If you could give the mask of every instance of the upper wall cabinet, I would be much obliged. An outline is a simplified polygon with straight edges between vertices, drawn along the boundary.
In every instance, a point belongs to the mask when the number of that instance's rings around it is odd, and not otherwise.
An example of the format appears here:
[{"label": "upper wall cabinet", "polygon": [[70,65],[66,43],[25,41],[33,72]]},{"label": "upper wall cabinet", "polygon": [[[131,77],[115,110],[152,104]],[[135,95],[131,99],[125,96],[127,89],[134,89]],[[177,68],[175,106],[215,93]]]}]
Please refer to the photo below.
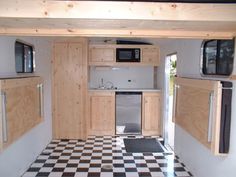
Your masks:
[{"label": "upper wall cabinet", "polygon": [[90,46],[89,51],[89,64],[93,65],[109,65],[114,64],[115,60],[115,49],[114,47],[104,46]]},{"label": "upper wall cabinet", "polygon": [[143,47],[142,50],[142,63],[145,64],[149,64],[155,66],[159,66],[160,64],[160,58],[159,53],[160,55],[159,48],[155,46],[153,47],[147,46],[149,47]]},{"label": "upper wall cabinet", "polygon": [[38,124],[43,120],[43,88],[42,79],[39,77],[29,77],[27,78],[21,78],[1,79],[0,82],[1,91],[0,100],[1,98],[0,105],[0,150],[4,149],[14,142],[31,129]]},{"label": "upper wall cabinet", "polygon": [[[143,66],[147,65],[152,66],[159,66],[160,62],[160,51],[158,46],[150,45],[90,45],[89,48],[89,65],[100,66]],[[117,55],[116,54],[116,48],[129,49],[131,48],[140,49],[140,62],[117,62],[116,59]],[[127,55],[129,55],[128,52]]]}]

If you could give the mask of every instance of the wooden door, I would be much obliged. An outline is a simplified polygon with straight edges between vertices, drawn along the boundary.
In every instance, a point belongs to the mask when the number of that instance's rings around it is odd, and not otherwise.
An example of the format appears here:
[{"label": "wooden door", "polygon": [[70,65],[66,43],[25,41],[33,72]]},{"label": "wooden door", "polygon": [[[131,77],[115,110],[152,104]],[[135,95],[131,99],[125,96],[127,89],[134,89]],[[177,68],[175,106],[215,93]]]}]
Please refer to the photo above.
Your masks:
[{"label": "wooden door", "polygon": [[[1,81],[1,99],[5,101],[1,101],[1,110],[2,118],[1,122],[2,124],[1,128],[2,132],[1,141],[2,143],[1,148],[4,149],[8,146],[14,142],[25,133],[41,122],[43,116],[42,109],[42,94],[41,85],[42,81],[40,77],[33,77],[29,78],[6,79]],[[3,111],[3,103],[5,107]],[[2,116],[4,111],[4,117]]]},{"label": "wooden door", "polygon": [[142,131],[143,135],[161,135],[161,130],[162,132],[161,125],[162,121],[161,120],[161,98],[160,93],[143,92],[142,117]]},{"label": "wooden door", "polygon": [[114,48],[106,47],[91,47],[90,49],[89,62],[92,63],[96,64],[97,63],[103,63],[101,64],[111,63],[115,62],[115,52]]},{"label": "wooden door", "polygon": [[54,47],[53,73],[53,93],[54,91],[53,102],[54,107],[53,114],[53,137],[56,138],[79,139],[84,139],[86,135],[85,108],[86,100],[86,92],[85,94],[86,87],[86,83],[85,81],[87,76],[86,69],[87,71],[86,58],[86,44],[82,43],[66,43],[56,43]]},{"label": "wooden door", "polygon": [[146,47],[142,48],[142,63],[145,64],[150,64],[154,66],[159,66],[160,64],[159,48],[157,47]]},{"label": "wooden door", "polygon": [[97,135],[114,135],[115,131],[115,93],[113,92],[92,92],[94,93],[90,93],[90,134]]}]

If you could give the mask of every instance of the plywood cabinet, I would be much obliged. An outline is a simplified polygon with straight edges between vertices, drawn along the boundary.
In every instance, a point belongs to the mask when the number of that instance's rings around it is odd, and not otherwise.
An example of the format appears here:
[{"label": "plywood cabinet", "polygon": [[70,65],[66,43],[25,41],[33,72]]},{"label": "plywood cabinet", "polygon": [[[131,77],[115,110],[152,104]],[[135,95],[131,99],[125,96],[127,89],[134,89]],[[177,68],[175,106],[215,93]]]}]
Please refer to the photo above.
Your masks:
[{"label": "plywood cabinet", "polygon": [[0,115],[1,119],[0,124],[0,150],[4,149],[14,142],[24,134],[38,124],[43,120],[43,85],[41,77],[29,77],[27,78],[23,78],[1,79],[0,82],[0,87],[1,91],[0,100]]},{"label": "plywood cabinet", "polygon": [[115,60],[115,48],[111,46],[100,45],[98,46],[90,46],[89,49],[89,64],[99,65],[103,64],[104,65],[109,65],[114,64]]},{"label": "plywood cabinet", "polygon": [[81,40],[70,42],[71,41],[60,42],[54,44],[53,72],[53,138],[79,139],[86,139],[86,118],[85,111],[86,107],[87,83],[87,39],[79,39]]},{"label": "plywood cabinet", "polygon": [[[98,44],[94,44],[89,46],[89,65],[93,66],[148,66],[159,66],[160,64],[160,51],[158,46],[154,45],[128,45],[102,44],[104,45]],[[139,48],[140,50],[140,62],[116,62],[116,49],[118,48]]]},{"label": "plywood cabinet", "polygon": [[220,81],[206,80],[194,79],[190,79],[177,77],[175,80],[175,91],[174,100],[175,100],[173,116],[175,123],[181,127],[196,139],[202,144],[208,148],[215,154],[219,154],[220,125],[221,109],[221,85]]},{"label": "plywood cabinet", "polygon": [[160,92],[143,92],[142,101],[142,134],[145,135],[161,135],[162,130],[161,111],[161,96]]},{"label": "plywood cabinet", "polygon": [[154,46],[150,46],[148,47],[143,47],[142,50],[142,59],[141,63],[146,64],[147,64],[155,66],[159,66],[160,64],[160,56],[159,47],[156,46],[152,47]]},{"label": "plywood cabinet", "polygon": [[115,92],[104,91],[104,92],[98,91],[100,92],[90,92],[89,95],[89,105],[90,121],[89,126],[90,134],[93,135],[114,135],[115,133]]}]

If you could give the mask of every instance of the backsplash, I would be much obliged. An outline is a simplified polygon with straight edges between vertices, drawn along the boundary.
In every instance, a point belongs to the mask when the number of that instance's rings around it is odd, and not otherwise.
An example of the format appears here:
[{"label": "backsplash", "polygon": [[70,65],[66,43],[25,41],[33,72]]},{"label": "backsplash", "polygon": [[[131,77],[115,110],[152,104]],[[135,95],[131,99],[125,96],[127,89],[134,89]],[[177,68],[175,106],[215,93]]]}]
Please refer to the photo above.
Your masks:
[{"label": "backsplash", "polygon": [[97,88],[101,85],[101,81],[103,78],[103,83],[106,85],[110,86],[112,84],[108,82],[113,82],[114,87],[121,88],[153,88],[153,77],[154,79],[153,72],[153,68],[152,66],[138,67],[97,67],[94,66],[90,67],[90,80],[89,84],[90,88]]}]

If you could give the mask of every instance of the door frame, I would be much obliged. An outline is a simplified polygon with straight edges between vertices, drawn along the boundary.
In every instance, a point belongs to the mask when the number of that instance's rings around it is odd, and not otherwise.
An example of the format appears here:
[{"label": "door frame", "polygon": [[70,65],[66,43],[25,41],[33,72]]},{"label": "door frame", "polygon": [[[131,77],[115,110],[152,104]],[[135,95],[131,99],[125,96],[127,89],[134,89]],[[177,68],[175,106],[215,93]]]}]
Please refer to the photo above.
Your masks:
[{"label": "door frame", "polygon": [[163,134],[164,146],[167,147],[169,146],[168,142],[169,138],[168,127],[169,110],[169,93],[170,83],[169,85],[170,79],[170,56],[175,55],[177,55],[177,52],[173,52],[166,55],[165,54],[164,71],[164,99],[163,104],[164,104],[163,125]]}]

